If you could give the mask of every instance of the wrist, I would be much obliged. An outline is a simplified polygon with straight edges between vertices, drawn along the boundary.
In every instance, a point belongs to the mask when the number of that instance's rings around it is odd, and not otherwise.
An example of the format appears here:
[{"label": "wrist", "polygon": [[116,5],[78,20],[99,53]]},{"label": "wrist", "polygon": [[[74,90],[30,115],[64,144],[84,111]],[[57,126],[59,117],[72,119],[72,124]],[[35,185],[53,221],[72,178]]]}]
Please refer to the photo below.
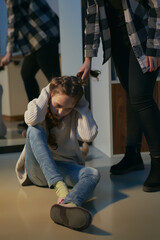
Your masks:
[{"label": "wrist", "polygon": [[7,52],[6,54],[9,58],[10,56],[11,58],[12,54],[11,52]]},{"label": "wrist", "polygon": [[92,59],[91,57],[85,57],[85,62],[91,63]]}]

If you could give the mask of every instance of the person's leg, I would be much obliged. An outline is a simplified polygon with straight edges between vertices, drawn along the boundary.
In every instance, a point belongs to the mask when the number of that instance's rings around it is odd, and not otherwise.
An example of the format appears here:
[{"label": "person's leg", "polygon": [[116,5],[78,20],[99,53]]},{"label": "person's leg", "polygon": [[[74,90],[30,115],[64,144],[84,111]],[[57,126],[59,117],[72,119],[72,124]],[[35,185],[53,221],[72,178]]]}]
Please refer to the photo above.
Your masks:
[{"label": "person's leg", "polygon": [[[111,174],[122,174],[127,173],[131,171],[144,169],[144,166],[143,161],[141,157],[140,152],[142,137],[142,130],[136,113],[133,107],[130,103],[130,100],[128,96],[129,66],[129,59],[131,48],[126,31],[126,29],[118,30],[117,29],[111,34],[112,40],[112,54],[113,60],[117,75],[118,75],[120,82],[126,93],[126,120],[127,124],[126,143],[126,149],[125,154],[121,161],[117,164],[113,165],[110,170]],[[117,36],[120,36],[119,41],[117,41]]]},{"label": "person's leg", "polygon": [[1,83],[0,85],[0,138],[4,138],[5,134],[6,136],[7,130],[6,125],[4,123],[2,117],[2,99],[3,89]]},{"label": "person's leg", "polygon": [[[63,163],[61,167],[58,161],[56,164],[52,157],[50,150],[49,150],[44,129],[40,126],[36,126],[34,127],[29,127],[27,131],[26,147],[25,164],[26,170],[28,175],[30,179],[35,185],[42,186],[57,187],[56,183],[61,183],[63,179],[59,169],[60,168],[65,177],[66,181],[69,181],[69,185],[76,183],[78,178],[73,171],[77,169],[76,165],[74,163],[74,168],[71,169],[72,176],[68,176],[70,167],[67,168]],[[60,204],[56,204],[52,206],[50,214],[51,217],[54,222],[65,226],[71,228],[79,230],[85,229],[90,225],[92,220],[92,216],[90,212],[85,209],[81,207],[76,206],[76,204],[72,205],[64,204],[63,206]],[[96,170],[88,171],[87,172],[83,171],[78,175],[80,180],[88,178],[87,182],[84,180],[80,182],[85,184],[84,185],[88,182],[90,186],[85,189],[89,191],[85,193],[88,194],[93,190],[95,184],[98,180],[97,172]],[[72,203],[76,202],[80,204],[85,198],[82,188],[82,192],[76,193],[76,190],[74,193],[77,197],[73,196],[73,197],[69,199],[69,203],[73,204]],[[77,191],[81,191],[82,186],[76,189]],[[71,194],[67,192],[64,198],[69,195]],[[85,167],[80,167],[79,171]],[[95,178],[90,182],[91,178]],[[78,174],[78,171],[75,172]],[[71,202],[73,198],[73,202]]]},{"label": "person's leg", "polygon": [[99,179],[99,175],[98,170],[92,168],[88,168],[77,164],[54,161],[50,151],[47,144],[46,137],[43,127],[37,126],[32,127],[30,126],[27,131],[26,145],[25,164],[26,170],[28,175],[30,179],[35,185],[42,186],[47,186],[52,187],[57,181],[63,180],[70,186],[74,186],[71,192],[67,196],[64,203],[72,202],[79,206],[84,202],[87,197],[92,193]]},{"label": "person's leg", "polygon": [[89,198],[94,189],[99,181],[100,175],[97,169],[89,167],[82,166],[77,164],[66,162],[61,162],[57,161],[57,166],[60,172],[63,177],[65,182],[69,187],[73,187],[66,197],[63,202],[64,204],[72,202],[78,206],[81,206],[84,201]]},{"label": "person's leg", "polygon": [[24,84],[24,85],[28,99],[28,101],[30,101],[39,96],[39,87],[36,79],[35,76],[39,69],[39,67],[36,60],[35,56],[35,52],[24,58],[21,70],[21,74]]},{"label": "person's leg", "polygon": [[[27,96],[29,102],[35,98],[37,98],[39,95],[39,87],[36,79],[35,76],[39,69],[35,58],[35,54],[33,53],[28,56],[25,56],[22,64],[21,71],[21,75],[24,85]],[[28,126],[27,125],[24,121],[23,123],[20,123],[17,125],[18,129],[27,129]]]},{"label": "person's leg", "polygon": [[127,127],[126,142],[126,146],[136,146],[137,152],[140,152],[142,140],[142,133],[143,133],[141,125],[139,121],[138,116],[135,110],[130,102],[130,100],[128,95],[127,93],[126,100],[126,121]]},{"label": "person's leg", "polygon": [[[71,163],[59,162],[57,162],[57,165],[66,182],[68,186],[72,186],[73,188],[68,194],[62,203],[63,204],[56,204],[52,206],[50,213],[50,215],[53,221],[64,226],[78,230],[83,230],[87,228],[91,223],[92,219],[92,217],[91,213],[87,210],[81,207],[81,205],[85,200],[89,198],[94,189],[98,182],[100,177],[99,172],[95,169],[86,167]],[[71,204],[73,203],[74,205]]]},{"label": "person's leg", "polygon": [[68,190],[66,186],[54,160],[48,147],[48,146],[45,133],[43,127],[39,126],[34,126],[36,127],[29,127],[27,131],[26,145],[25,164],[26,170],[30,180],[36,185],[41,186],[49,186],[50,188],[54,187],[57,195],[59,197],[64,197],[68,194]]},{"label": "person's leg", "polygon": [[146,139],[149,147],[149,150],[151,154],[151,156],[160,156],[160,124],[159,126],[160,118],[160,113],[157,105],[154,100],[153,95],[154,88],[158,74],[159,70],[151,72],[143,73],[137,60],[133,52],[131,50],[130,57],[129,82],[129,91],[130,101],[137,114],[138,117]]},{"label": "person's leg", "polygon": [[150,173],[144,184],[143,189],[145,191],[151,192],[160,190],[160,123],[160,113],[157,105],[154,100],[153,95],[154,88],[158,74],[159,70],[143,74],[141,69],[134,54],[132,50],[130,57],[130,70],[129,72],[130,76],[129,87],[130,97],[131,103],[134,108],[138,114],[145,137],[148,144],[149,149],[151,156],[151,168]]},{"label": "person's leg", "polygon": [[36,52],[36,60],[40,69],[41,69],[44,74],[49,82],[53,77],[60,76],[60,64],[59,59],[58,44],[52,40],[53,41],[51,41],[43,46],[43,47]]}]

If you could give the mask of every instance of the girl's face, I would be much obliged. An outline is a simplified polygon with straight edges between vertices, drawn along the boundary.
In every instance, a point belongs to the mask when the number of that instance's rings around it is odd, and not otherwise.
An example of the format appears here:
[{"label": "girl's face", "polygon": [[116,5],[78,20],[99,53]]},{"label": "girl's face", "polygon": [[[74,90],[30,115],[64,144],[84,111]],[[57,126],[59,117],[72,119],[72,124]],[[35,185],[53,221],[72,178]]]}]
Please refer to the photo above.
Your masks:
[{"label": "girl's face", "polygon": [[68,96],[69,95],[62,94],[58,94],[58,93],[53,96],[51,96],[51,101],[50,105],[51,111],[53,115],[56,119],[60,119],[69,114],[75,106],[77,102],[76,98]]}]

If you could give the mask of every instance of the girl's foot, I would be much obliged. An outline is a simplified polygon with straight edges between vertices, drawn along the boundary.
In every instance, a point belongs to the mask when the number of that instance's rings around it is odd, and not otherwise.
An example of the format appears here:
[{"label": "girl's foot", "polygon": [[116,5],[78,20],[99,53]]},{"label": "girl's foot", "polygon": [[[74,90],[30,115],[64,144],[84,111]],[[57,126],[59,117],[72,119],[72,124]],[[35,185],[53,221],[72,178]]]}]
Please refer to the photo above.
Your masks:
[{"label": "girl's foot", "polygon": [[65,198],[63,197],[59,197],[57,201],[57,204],[62,204]]},{"label": "girl's foot", "polygon": [[81,207],[76,206],[76,207],[70,205],[64,204],[54,204],[51,208],[50,213],[51,219],[56,223],[69,228],[76,230],[83,230],[89,227],[92,221],[92,216],[90,212],[85,209]]}]

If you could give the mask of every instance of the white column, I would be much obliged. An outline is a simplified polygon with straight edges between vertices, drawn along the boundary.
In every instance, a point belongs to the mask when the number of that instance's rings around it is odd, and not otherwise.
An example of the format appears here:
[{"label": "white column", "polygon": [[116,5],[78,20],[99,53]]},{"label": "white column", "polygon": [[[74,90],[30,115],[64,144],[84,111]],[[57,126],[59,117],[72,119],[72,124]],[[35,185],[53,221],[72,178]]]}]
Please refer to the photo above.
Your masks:
[{"label": "white column", "polygon": [[113,155],[113,137],[112,116],[112,103],[111,82],[111,65],[109,60],[105,65],[102,66],[102,60],[103,58],[102,53],[102,49],[100,46],[98,57],[94,58],[93,57],[92,65],[92,69],[97,69],[101,71],[101,73],[99,77],[99,81],[97,83],[97,80],[93,78],[90,80],[91,90],[91,106],[93,115],[97,123],[98,127],[98,134],[95,140],[94,141],[93,145],[110,157]]},{"label": "white column", "polygon": [[[103,57],[102,48],[100,45],[99,53],[98,57],[93,59],[93,69],[98,69],[101,71],[100,80],[98,83],[95,79],[91,79],[91,106],[94,117],[98,125],[99,132],[93,144],[96,147],[102,151],[109,156],[112,156],[113,152],[112,127],[112,111],[111,88],[111,80],[110,61],[103,66],[102,65],[102,59]],[[79,69],[81,65],[83,60],[82,41],[82,27],[81,0],[59,0],[59,11],[60,23],[61,45],[62,71],[62,75],[75,75]]]},{"label": "white column", "polygon": [[81,1],[79,0],[59,0],[59,11],[60,25],[61,51],[62,73],[62,75],[76,75],[76,74],[80,67],[82,63],[82,58],[83,54],[82,49],[82,26]]}]

